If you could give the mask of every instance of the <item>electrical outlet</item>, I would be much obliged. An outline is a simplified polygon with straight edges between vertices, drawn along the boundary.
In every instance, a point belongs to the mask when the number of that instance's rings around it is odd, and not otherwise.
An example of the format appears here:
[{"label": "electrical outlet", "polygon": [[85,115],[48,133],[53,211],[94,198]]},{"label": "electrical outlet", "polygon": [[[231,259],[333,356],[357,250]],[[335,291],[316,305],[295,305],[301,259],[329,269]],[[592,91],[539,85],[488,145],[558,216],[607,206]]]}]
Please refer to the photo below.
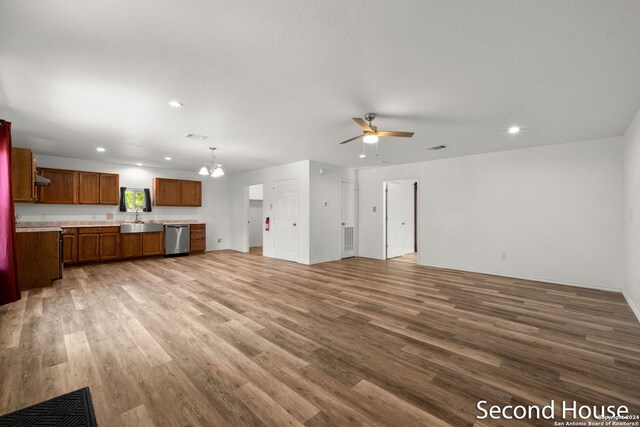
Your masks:
[{"label": "electrical outlet", "polygon": [[375,212],[376,212],[376,206],[373,206],[373,207],[372,211]]},{"label": "electrical outlet", "polygon": [[501,255],[501,258],[504,260],[506,260],[508,256],[509,255],[505,252],[504,251]]},{"label": "electrical outlet", "polygon": [[223,242],[222,241],[222,238],[218,238],[217,241],[219,243]]}]

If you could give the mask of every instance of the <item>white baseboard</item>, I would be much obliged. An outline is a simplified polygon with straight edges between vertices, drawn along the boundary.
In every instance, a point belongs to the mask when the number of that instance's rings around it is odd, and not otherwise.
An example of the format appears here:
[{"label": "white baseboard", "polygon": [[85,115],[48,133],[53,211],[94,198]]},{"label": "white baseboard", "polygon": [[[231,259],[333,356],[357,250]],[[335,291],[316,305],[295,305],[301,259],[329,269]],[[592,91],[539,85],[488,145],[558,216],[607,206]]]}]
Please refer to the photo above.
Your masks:
[{"label": "white baseboard", "polygon": [[309,264],[306,265],[310,265],[322,263],[336,261],[341,260],[338,258],[324,258],[326,259],[321,258],[319,259],[310,260]]},{"label": "white baseboard", "polygon": [[457,267],[449,266],[436,265],[418,264],[430,267],[448,269],[461,271],[475,273],[491,275],[508,278],[518,279],[546,283],[585,288],[622,293],[622,288],[609,287],[597,285],[560,281],[551,279],[513,275],[489,271],[475,270]]},{"label": "white baseboard", "polygon": [[640,322],[640,310],[634,303],[631,297],[623,290],[622,292],[627,302],[631,308],[639,322]]}]

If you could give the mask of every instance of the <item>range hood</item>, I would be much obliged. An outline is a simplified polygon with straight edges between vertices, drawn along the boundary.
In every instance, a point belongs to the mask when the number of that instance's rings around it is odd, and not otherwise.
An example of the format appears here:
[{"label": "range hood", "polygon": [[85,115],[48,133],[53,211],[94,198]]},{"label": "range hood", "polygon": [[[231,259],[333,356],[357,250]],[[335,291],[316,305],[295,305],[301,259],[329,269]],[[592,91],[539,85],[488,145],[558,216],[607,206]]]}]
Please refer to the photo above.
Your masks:
[{"label": "range hood", "polygon": [[44,177],[36,174],[35,177],[35,185],[38,186],[46,186],[50,185],[50,179]]}]

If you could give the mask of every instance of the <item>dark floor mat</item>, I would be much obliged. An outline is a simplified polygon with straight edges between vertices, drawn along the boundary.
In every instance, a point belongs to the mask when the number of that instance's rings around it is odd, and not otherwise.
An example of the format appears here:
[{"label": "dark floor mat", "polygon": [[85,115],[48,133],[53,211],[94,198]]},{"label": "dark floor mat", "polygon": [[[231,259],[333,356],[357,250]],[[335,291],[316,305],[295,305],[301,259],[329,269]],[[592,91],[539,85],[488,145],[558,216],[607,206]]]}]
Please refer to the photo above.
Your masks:
[{"label": "dark floor mat", "polygon": [[15,427],[40,426],[81,427],[79,426],[93,427],[97,426],[90,392],[88,387],[68,393],[0,417],[0,427],[10,426]]}]

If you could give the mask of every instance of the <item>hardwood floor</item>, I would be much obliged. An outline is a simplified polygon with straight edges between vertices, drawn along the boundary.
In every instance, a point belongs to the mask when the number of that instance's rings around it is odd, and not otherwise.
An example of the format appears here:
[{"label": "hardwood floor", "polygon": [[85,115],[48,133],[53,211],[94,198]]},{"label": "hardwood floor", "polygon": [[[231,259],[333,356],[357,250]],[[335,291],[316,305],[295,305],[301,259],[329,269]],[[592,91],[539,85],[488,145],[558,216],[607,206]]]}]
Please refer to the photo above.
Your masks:
[{"label": "hardwood floor", "polygon": [[294,425],[495,426],[527,425],[512,421],[476,421],[476,402],[482,398],[492,404],[548,404],[549,400],[576,400],[581,404],[628,405],[632,413],[640,413],[640,325],[620,294],[418,266],[411,263],[354,258],[310,267],[248,254],[225,251],[179,258],[162,258],[68,268],[63,279],[50,288],[30,290],[18,303],[0,307],[0,415],[84,386],[90,386],[100,426]]}]

